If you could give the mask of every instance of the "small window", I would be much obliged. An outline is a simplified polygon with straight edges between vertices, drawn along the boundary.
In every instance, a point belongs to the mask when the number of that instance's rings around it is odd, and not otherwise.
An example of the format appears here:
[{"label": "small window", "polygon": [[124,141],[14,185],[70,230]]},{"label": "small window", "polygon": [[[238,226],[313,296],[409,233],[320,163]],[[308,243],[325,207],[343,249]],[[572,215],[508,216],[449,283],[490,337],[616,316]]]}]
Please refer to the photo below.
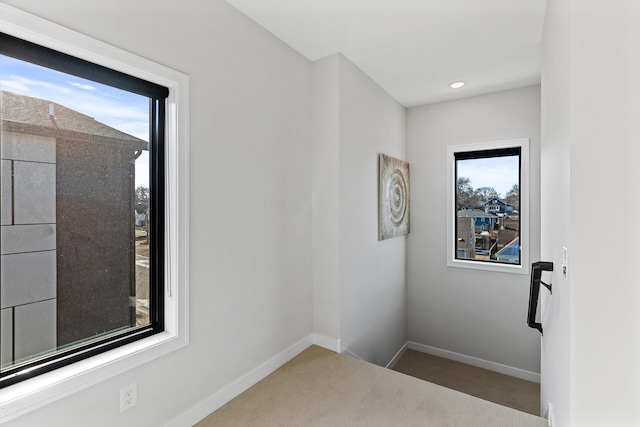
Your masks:
[{"label": "small window", "polygon": [[527,273],[528,255],[528,202],[526,198],[528,193],[528,140],[517,140],[456,147],[449,147],[449,222],[448,265],[453,266],[498,271],[520,272]]},{"label": "small window", "polygon": [[0,295],[0,388],[12,384],[163,331],[165,173],[164,157],[165,100],[168,95],[168,88],[5,34],[0,34],[1,203],[2,241]]}]

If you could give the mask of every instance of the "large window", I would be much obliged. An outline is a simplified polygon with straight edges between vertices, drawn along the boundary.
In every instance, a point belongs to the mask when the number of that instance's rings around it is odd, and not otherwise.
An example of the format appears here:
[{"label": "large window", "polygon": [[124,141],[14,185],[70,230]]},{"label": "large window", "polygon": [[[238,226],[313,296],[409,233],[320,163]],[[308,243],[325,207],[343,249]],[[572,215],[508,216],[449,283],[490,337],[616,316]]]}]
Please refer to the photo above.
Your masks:
[{"label": "large window", "polygon": [[449,265],[454,266],[502,271],[521,272],[528,262],[527,246],[528,236],[528,214],[526,197],[528,188],[528,140],[516,140],[449,148],[450,173],[449,228]]},{"label": "large window", "polygon": [[4,386],[163,330],[164,176],[164,120],[167,88],[4,34],[0,34],[0,85],[2,220],[0,351],[0,388]]},{"label": "large window", "polygon": [[73,31],[0,3],[0,35],[1,202],[2,234],[1,238],[0,323],[0,423],[179,349],[188,343],[188,76]]}]

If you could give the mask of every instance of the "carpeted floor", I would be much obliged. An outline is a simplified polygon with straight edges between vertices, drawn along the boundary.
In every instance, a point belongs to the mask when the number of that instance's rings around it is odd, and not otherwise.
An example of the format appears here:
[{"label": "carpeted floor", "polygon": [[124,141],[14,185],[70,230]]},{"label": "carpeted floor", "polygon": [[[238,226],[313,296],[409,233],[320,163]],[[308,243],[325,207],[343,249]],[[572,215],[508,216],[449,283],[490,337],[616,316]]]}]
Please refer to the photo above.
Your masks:
[{"label": "carpeted floor", "polygon": [[393,368],[393,370],[477,397],[535,415],[540,414],[540,388],[538,384],[480,368],[412,350],[407,350]]},{"label": "carpeted floor", "polygon": [[316,426],[363,426],[372,427],[407,426],[546,427],[546,420],[541,418],[424,381],[326,350],[316,346],[311,346],[298,356],[245,392],[200,422],[196,427],[208,427],[221,426],[227,427]]}]

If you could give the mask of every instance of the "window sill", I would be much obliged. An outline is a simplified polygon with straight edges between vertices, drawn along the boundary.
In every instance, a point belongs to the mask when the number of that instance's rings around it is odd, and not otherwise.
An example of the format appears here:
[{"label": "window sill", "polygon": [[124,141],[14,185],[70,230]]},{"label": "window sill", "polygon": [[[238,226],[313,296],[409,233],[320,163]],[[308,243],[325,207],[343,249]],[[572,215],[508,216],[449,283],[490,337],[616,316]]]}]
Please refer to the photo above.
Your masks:
[{"label": "window sill", "polygon": [[529,275],[529,265],[512,265],[499,263],[459,260],[455,259],[453,260],[449,260],[447,264],[449,267],[469,269],[484,271]]},{"label": "window sill", "polygon": [[164,332],[64,367],[8,387],[0,391],[0,423],[3,423],[47,404],[124,372],[167,354],[187,345],[187,340],[169,332]]}]

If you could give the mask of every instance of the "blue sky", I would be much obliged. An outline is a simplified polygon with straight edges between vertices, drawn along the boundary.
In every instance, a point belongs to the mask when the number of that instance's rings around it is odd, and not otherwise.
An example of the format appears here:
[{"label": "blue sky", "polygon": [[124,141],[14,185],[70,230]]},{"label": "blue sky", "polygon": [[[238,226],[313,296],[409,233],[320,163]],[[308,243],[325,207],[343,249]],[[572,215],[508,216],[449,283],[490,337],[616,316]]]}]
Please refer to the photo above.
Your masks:
[{"label": "blue sky", "polygon": [[[149,133],[149,98],[115,88],[35,65],[2,55],[0,55],[0,89],[14,93],[47,100],[60,104],[89,116],[109,126],[147,141]],[[148,186],[148,157],[145,151],[136,162],[136,186]]]},{"label": "blue sky", "polygon": [[513,185],[518,183],[519,167],[518,156],[509,156],[507,157],[499,157],[479,159],[461,160],[457,160],[457,176],[469,178],[471,182],[471,186],[475,189],[483,187],[492,187],[498,192],[501,197],[505,197],[505,193],[511,189]]}]

